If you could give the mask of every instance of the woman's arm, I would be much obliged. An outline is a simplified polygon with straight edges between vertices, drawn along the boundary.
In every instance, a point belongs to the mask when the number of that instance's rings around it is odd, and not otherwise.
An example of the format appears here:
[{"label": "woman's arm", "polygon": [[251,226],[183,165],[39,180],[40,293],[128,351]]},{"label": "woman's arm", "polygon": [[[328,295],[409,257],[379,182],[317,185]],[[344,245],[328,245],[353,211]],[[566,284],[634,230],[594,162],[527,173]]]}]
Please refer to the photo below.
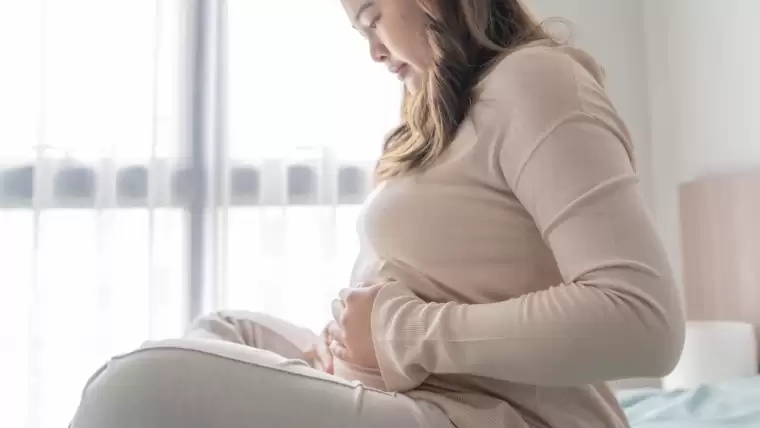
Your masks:
[{"label": "woman's arm", "polygon": [[502,148],[499,163],[506,182],[533,219],[558,263],[564,282],[549,289],[493,304],[427,303],[419,299],[402,283],[390,283],[381,289],[375,301],[372,316],[372,334],[381,371],[388,390],[406,390],[416,387],[430,374],[468,374],[530,384],[561,386],[594,383],[629,377],[665,376],[676,364],[682,348],[684,329],[681,304],[664,251],[640,193],[624,133],[615,127],[616,120],[604,120],[579,108],[552,123],[537,139]]}]

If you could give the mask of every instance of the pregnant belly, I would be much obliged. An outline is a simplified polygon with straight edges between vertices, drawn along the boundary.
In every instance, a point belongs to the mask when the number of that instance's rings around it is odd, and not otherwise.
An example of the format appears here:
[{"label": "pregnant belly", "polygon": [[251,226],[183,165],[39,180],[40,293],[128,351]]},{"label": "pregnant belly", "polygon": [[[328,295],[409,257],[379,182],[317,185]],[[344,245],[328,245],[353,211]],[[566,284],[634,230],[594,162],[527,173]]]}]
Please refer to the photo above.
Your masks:
[{"label": "pregnant belly", "polygon": [[386,388],[379,370],[360,367],[338,359],[334,359],[334,375],[351,382],[358,381],[363,385],[370,388],[385,391]]}]

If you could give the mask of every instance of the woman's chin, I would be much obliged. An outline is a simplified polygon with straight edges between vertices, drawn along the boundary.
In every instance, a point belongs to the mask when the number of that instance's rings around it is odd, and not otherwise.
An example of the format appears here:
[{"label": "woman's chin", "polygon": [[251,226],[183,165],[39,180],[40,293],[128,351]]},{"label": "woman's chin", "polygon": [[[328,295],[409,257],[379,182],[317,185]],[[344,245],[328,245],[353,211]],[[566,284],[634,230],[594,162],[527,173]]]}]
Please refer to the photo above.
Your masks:
[{"label": "woman's chin", "polygon": [[420,84],[419,79],[414,76],[408,76],[402,81],[406,91],[411,94],[415,94],[421,88]]}]

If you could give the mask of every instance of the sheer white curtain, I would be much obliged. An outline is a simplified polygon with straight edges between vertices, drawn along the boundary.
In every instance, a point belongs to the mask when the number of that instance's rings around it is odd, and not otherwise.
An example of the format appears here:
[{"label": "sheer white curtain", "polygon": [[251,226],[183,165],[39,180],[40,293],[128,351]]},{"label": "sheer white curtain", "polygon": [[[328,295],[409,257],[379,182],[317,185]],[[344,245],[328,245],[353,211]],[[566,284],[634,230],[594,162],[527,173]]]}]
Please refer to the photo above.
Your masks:
[{"label": "sheer white curtain", "polygon": [[0,425],[15,428],[48,428],[67,426],[86,378],[111,355],[132,349],[148,338],[172,336],[179,333],[185,320],[184,255],[185,238],[184,215],[173,178],[179,156],[179,119],[178,84],[180,41],[179,0],[2,0],[0,8],[0,220]]},{"label": "sheer white curtain", "polygon": [[338,1],[297,0],[260,3],[248,0],[228,0],[227,29],[227,98],[229,173],[227,223],[221,234],[225,237],[223,282],[220,286],[222,306],[265,311],[316,330],[321,329],[329,318],[329,303],[339,289],[348,286],[350,270],[357,252],[355,224],[360,202],[372,184],[372,170],[385,135],[398,120],[402,90],[400,83],[381,66],[371,62],[366,41],[353,30]]},{"label": "sheer white curtain", "polygon": [[[371,186],[371,169],[385,134],[398,119],[401,85],[368,58],[366,44],[350,27],[338,2],[221,0],[0,0],[0,305],[0,419],[4,427],[51,428],[67,425],[87,377],[111,356],[137,347],[144,340],[178,335],[190,317],[200,311],[225,307],[268,312],[317,330],[329,317],[329,302],[348,282],[350,267],[356,254],[355,221],[360,202]],[[187,8],[216,13],[202,25],[187,27]],[[203,111],[205,129],[196,129],[188,111]],[[202,56],[195,55],[203,41],[213,41]],[[200,69],[213,73],[195,81]]]}]

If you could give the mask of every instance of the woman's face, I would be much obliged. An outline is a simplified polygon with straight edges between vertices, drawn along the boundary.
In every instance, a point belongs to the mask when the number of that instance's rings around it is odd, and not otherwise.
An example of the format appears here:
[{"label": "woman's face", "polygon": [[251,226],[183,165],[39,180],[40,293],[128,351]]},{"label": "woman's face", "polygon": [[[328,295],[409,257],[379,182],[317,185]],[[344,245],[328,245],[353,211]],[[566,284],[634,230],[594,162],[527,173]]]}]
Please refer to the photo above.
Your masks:
[{"label": "woman's face", "polygon": [[404,83],[408,90],[415,91],[422,85],[431,61],[430,48],[426,38],[426,16],[415,0],[341,0],[352,24],[369,43],[369,51],[373,60],[384,65]]}]

